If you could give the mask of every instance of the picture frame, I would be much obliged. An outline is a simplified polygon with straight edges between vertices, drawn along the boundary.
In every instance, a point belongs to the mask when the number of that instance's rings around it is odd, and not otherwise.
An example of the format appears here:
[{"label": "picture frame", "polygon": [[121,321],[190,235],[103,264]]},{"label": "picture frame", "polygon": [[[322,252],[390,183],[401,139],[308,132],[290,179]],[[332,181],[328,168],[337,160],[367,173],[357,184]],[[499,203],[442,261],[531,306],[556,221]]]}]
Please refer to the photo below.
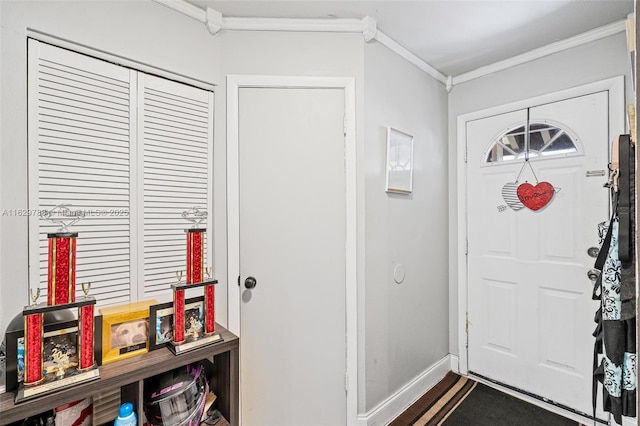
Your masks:
[{"label": "picture frame", "polygon": [[[173,306],[173,302],[168,302],[160,304],[149,306],[150,324],[153,332],[149,332],[149,351],[156,350],[166,346],[173,338],[173,317],[174,311]],[[185,300],[185,318],[188,312],[193,313],[196,308],[199,312],[200,320],[201,324],[204,306],[204,296],[190,298]]]},{"label": "picture frame", "polygon": [[150,306],[150,324],[153,330],[149,334],[149,351],[153,351],[161,348],[167,345],[173,337],[173,301]]},{"label": "picture frame", "polygon": [[[69,357],[70,364],[77,363],[77,339],[78,325],[77,321],[62,321],[44,325],[43,351],[45,368],[48,366],[52,367],[49,372],[44,374],[55,374],[55,365],[51,363],[53,357],[52,352],[54,348],[61,348]],[[23,381],[24,367],[24,330],[14,330],[6,333],[6,369],[5,382],[6,392],[10,391],[17,390],[19,383]]]},{"label": "picture frame", "polygon": [[158,302],[154,300],[145,301],[100,309],[102,329],[102,365],[136,356],[148,352],[150,327],[149,308]]},{"label": "picture frame", "polygon": [[408,194],[412,193],[413,157],[414,136],[396,129],[392,127],[387,127],[387,146],[386,169],[386,185],[385,192],[392,193]]}]

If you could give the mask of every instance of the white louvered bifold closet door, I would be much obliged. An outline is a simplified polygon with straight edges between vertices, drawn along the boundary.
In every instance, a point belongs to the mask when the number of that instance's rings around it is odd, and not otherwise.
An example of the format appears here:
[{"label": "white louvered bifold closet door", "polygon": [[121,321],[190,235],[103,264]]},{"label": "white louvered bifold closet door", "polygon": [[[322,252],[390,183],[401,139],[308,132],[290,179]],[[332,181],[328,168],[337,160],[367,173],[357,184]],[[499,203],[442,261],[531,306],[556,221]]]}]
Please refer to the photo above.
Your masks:
[{"label": "white louvered bifold closet door", "polygon": [[[69,230],[79,232],[77,244],[77,293],[82,282],[91,282],[91,292],[100,306],[151,298],[170,300],[171,284],[176,283],[176,271],[185,271],[186,259],[185,229],[192,225],[182,218],[182,212],[197,206],[211,211],[213,119],[213,92],[153,76],[33,40],[29,40],[29,208],[33,211],[48,209],[61,204],[68,204],[72,210],[83,210],[86,216]],[[47,288],[47,235],[58,227],[33,215],[30,219],[30,266],[30,287]]]},{"label": "white louvered bifold closet door", "polygon": [[[139,271],[144,273],[144,293],[140,298],[149,298],[169,292],[171,284],[177,283],[176,272],[183,271],[183,281],[186,276],[186,230],[193,224],[182,218],[182,212],[195,207],[208,210],[210,216],[202,225],[211,230],[211,180],[213,129],[213,93],[187,85],[140,73],[138,83],[139,138],[143,160],[143,183],[142,200],[137,204],[144,206],[144,223],[141,239],[144,243],[140,249],[144,267]],[[205,266],[207,262],[207,243],[205,238]]]},{"label": "white louvered bifold closet door", "polygon": [[[131,266],[130,261],[130,143],[133,136],[131,94],[135,72],[122,67],[29,39],[29,117],[30,211],[49,209],[61,204],[68,204],[72,210],[85,210],[85,217],[69,230],[80,233],[77,242],[77,294],[81,294],[80,283],[91,282],[90,294],[96,297],[99,306],[130,301]],[[39,233],[30,232],[31,244],[30,262],[30,288],[47,288],[47,234],[57,230],[58,226],[32,216],[30,223],[31,228],[37,227]],[[32,264],[34,258],[39,258],[39,265]]]}]

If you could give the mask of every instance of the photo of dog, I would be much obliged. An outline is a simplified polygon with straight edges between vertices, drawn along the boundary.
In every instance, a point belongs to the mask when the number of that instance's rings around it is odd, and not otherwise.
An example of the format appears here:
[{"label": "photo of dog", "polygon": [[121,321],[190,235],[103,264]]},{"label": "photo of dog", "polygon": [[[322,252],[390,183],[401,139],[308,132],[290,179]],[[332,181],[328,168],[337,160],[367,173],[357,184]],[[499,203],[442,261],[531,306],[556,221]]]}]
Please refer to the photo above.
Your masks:
[{"label": "photo of dog", "polygon": [[136,345],[147,341],[149,334],[149,323],[147,318],[143,319],[139,319],[111,325],[111,349]]}]

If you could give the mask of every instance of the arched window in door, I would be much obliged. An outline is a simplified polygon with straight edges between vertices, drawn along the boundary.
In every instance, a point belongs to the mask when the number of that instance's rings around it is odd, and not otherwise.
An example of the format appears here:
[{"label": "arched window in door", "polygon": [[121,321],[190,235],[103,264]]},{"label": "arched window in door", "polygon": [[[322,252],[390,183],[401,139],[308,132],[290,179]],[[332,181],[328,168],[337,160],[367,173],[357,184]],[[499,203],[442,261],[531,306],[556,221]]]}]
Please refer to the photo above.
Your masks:
[{"label": "arched window in door", "polygon": [[494,140],[485,155],[484,163],[498,163],[518,160],[528,158],[555,156],[563,156],[579,153],[577,141],[570,135],[568,131],[548,122],[531,122],[529,126],[529,138],[526,137],[526,125],[508,129]]}]

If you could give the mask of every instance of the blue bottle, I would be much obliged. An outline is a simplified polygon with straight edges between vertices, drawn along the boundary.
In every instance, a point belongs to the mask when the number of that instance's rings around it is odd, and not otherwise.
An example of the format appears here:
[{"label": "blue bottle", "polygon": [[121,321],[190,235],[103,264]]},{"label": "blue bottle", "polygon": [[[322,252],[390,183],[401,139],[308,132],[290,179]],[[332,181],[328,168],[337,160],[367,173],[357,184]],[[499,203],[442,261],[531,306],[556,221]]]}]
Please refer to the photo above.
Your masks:
[{"label": "blue bottle", "polygon": [[119,409],[118,417],[116,419],[113,426],[137,426],[137,418],[135,413],[133,410],[133,403],[123,403]]}]

